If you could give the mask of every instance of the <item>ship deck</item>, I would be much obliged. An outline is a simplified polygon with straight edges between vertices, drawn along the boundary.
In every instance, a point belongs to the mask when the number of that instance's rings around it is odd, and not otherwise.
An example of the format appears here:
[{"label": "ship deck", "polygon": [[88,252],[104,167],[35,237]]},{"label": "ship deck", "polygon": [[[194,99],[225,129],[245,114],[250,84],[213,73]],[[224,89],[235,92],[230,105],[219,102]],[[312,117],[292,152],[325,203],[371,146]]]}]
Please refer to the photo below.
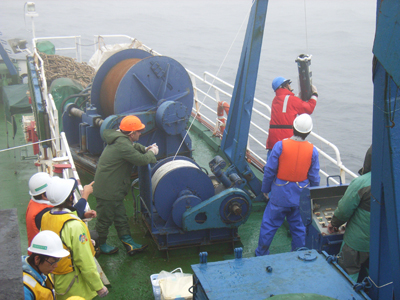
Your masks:
[{"label": "ship deck", "polygon": [[[243,246],[243,257],[252,257],[257,246],[260,226],[264,209],[265,203],[253,203],[253,211],[245,224],[239,227],[239,234],[242,240],[234,245],[228,243],[169,250],[170,251],[159,251],[150,234],[145,232],[145,226],[141,223],[139,218],[134,217],[133,197],[130,195],[126,200],[126,206],[134,240],[140,243],[149,245],[148,250],[132,257],[128,256],[117,236],[115,228],[111,227],[108,243],[117,246],[121,249],[117,254],[111,256],[101,255],[98,261],[111,284],[109,287],[110,291],[109,299],[154,299],[151,283],[150,276],[163,270],[171,271],[179,267],[186,273],[193,273],[191,265],[199,263],[199,252],[208,252],[208,261],[212,262],[234,258],[233,247]],[[13,150],[0,152],[0,163],[2,172],[0,172],[0,182],[2,194],[0,205],[1,209],[17,208],[22,256],[27,253],[27,240],[25,218],[26,208],[29,200],[28,187],[28,179],[37,171],[34,163],[36,158],[32,156],[32,146]],[[207,165],[216,153],[215,149],[209,146],[206,142],[205,136],[211,133],[204,131],[190,134],[193,144],[193,157],[200,165]],[[272,254],[290,251],[290,237],[286,228],[282,226],[278,231],[272,243],[270,250]],[[21,126],[22,115],[16,117],[18,130],[14,142],[11,135],[11,125],[8,126],[8,133],[9,147],[26,144]],[[5,121],[0,121],[0,129],[3,133],[0,137],[0,149],[8,148]],[[79,172],[83,185],[93,181],[93,176],[85,172]],[[94,196],[89,196],[89,203],[92,209],[96,209],[96,202]],[[0,114],[4,116],[4,106],[0,102]],[[92,220],[89,224],[89,228],[93,229],[96,221]]]}]

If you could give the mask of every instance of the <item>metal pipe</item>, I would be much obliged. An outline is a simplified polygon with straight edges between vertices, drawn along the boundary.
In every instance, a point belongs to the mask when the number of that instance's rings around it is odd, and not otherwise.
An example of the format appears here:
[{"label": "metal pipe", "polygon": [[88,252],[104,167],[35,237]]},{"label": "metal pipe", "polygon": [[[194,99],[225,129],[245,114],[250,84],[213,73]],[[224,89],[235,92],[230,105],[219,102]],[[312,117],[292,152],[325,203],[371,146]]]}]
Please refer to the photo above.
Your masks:
[{"label": "metal pipe", "polygon": [[[79,109],[75,107],[73,107],[69,110],[69,114],[76,117],[82,118],[82,116],[85,112],[84,111]],[[102,118],[98,117],[93,120],[93,124],[98,127],[102,127],[101,126],[104,121]]]},{"label": "metal pipe", "polygon": [[74,107],[70,109],[69,113],[73,116],[79,117],[81,118],[84,113],[84,111]]}]

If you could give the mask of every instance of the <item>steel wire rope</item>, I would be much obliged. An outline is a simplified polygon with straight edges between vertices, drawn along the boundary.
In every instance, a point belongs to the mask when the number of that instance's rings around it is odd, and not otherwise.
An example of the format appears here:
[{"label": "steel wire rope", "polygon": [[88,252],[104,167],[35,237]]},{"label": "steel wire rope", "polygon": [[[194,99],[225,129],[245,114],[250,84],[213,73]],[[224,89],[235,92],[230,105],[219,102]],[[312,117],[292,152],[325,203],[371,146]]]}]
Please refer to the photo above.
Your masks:
[{"label": "steel wire rope", "polygon": [[17,149],[20,148],[31,146],[37,144],[43,143],[51,141],[56,140],[56,138],[53,138],[45,140],[32,143],[22,145],[4,149],[0,149],[0,153],[3,152],[4,152]]},{"label": "steel wire rope", "polygon": [[207,91],[203,99],[200,103],[199,109],[196,112],[191,123],[176,152],[173,159],[174,161],[178,154],[193,124],[196,119],[197,115],[204,103],[207,96],[209,96],[209,93],[211,89],[211,87],[214,83],[216,79],[214,78],[218,76],[218,75],[222,68],[233,46],[236,41],[240,31],[245,23],[245,22],[249,17],[251,9],[253,6],[255,2],[255,0],[253,0],[252,4],[246,14],[243,20],[241,25],[238,30],[224,58],[221,63],[215,76],[212,81],[212,82]]},{"label": "steel wire rope", "polygon": [[[307,53],[309,53],[308,35],[307,16],[307,11],[306,0],[303,1],[304,7],[304,15],[305,33],[306,52]],[[327,166],[328,168],[328,164],[326,159],[323,160],[323,165],[321,168],[321,161],[320,164],[320,169],[323,169],[326,173],[330,174],[328,172]],[[318,148],[321,149],[323,149],[324,144],[320,140],[316,139],[316,143],[314,144],[318,144]],[[318,123],[316,119],[314,117],[313,120],[314,128],[316,128],[318,127]]]}]

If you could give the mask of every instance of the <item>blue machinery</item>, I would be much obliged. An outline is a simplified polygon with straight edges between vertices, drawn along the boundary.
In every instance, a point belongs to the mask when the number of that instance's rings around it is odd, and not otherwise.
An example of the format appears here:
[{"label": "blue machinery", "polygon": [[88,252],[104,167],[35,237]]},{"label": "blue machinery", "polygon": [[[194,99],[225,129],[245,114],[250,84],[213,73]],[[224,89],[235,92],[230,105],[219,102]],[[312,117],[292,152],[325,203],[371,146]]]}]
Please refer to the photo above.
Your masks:
[{"label": "blue machinery", "polygon": [[221,157],[217,156],[209,164],[212,171],[215,176],[213,181],[201,171],[200,167],[184,158],[173,159],[169,158],[160,162],[152,169],[145,167],[139,168],[140,190],[140,196],[142,200],[142,212],[147,225],[160,249],[166,249],[177,246],[201,244],[206,245],[214,242],[239,240],[237,232],[237,227],[246,221],[251,210],[251,199],[245,187],[250,189],[256,200],[260,200],[263,196],[261,192],[261,184],[250,168],[245,158],[252,109],[264,27],[267,2],[261,2],[256,16],[254,11],[248,26],[232,98],[228,120],[221,144],[221,149],[225,154],[231,164],[223,173],[226,164]]},{"label": "blue machinery", "polygon": [[[191,141],[185,129],[193,106],[193,90],[191,81],[185,69],[176,61],[168,57],[152,55],[142,50],[129,49],[118,52],[105,61],[96,74],[91,89],[91,101],[83,111],[76,103],[66,104],[63,116],[63,126],[69,144],[75,150],[74,160],[79,160],[81,155],[86,155],[88,159],[99,155],[105,146],[101,135],[105,129],[118,128],[119,122],[124,116],[134,114],[147,126],[138,141],[146,146],[156,142],[160,150],[157,157],[159,161],[155,166],[139,167],[141,210],[144,221],[160,250],[195,245],[205,245],[218,242],[239,242],[238,227],[246,221],[251,211],[251,198],[261,198],[260,183],[249,167],[245,158],[248,127],[250,123],[255,84],[251,85],[245,82],[238,84],[236,104],[243,104],[238,100],[244,97],[248,100],[244,107],[236,105],[232,107],[233,123],[224,137],[221,147],[232,165],[225,171],[226,162],[218,155],[209,164],[214,176],[208,176],[191,158]],[[258,61],[247,58],[242,68],[248,70],[258,70]],[[249,51],[250,56],[259,57],[261,41]],[[247,124],[247,129],[235,130],[240,124]]]},{"label": "blue machinery", "polygon": [[[307,299],[317,300],[340,299],[352,300],[369,299],[363,291],[356,292],[348,282],[348,278],[344,274],[340,275],[336,267],[336,262],[328,263],[325,254],[320,254],[315,250],[302,251],[279,254],[250,258],[242,258],[242,248],[235,248],[235,260],[230,260],[215,262],[207,262],[207,253],[200,253],[200,264],[192,265],[194,273],[194,300],[202,299],[223,300],[263,300],[275,296],[280,300]],[[292,295],[299,292],[302,296]],[[283,298],[284,294],[291,294]],[[317,295],[325,295],[323,298]]]},{"label": "blue machinery", "polygon": [[103,63],[96,74],[91,89],[91,104],[86,107],[85,111],[81,110],[76,104],[68,104],[63,115],[63,127],[70,145],[79,145],[79,150],[83,153],[87,152],[93,155],[99,155],[105,146],[100,134],[106,129],[117,128],[121,119],[126,115],[133,114],[139,117],[146,127],[140,138],[139,142],[145,145],[156,143],[159,147],[159,158],[175,155],[179,148],[182,155],[191,156],[191,140],[186,134],[186,125],[192,110],[193,100],[193,90],[190,78],[183,66],[171,58],[163,56],[153,56],[146,51],[135,49],[128,49],[116,53]]},{"label": "blue machinery", "polygon": [[[324,229],[319,223],[327,220],[325,213],[322,221],[316,218],[315,212],[323,213],[336,206],[338,200],[345,190],[347,186],[329,187],[330,200],[322,200],[327,192],[320,188],[312,188],[303,192],[301,205],[303,221],[307,226],[309,233],[307,240],[308,245],[321,251],[309,250],[244,259],[240,248],[235,249],[235,259],[219,262],[207,263],[207,253],[200,253],[200,264],[192,265],[194,273],[194,299],[265,299],[276,295],[278,299],[301,299],[292,294],[301,294],[307,299],[375,299],[385,300],[400,299],[400,129],[400,115],[396,106],[400,98],[400,33],[398,27],[400,20],[400,2],[395,0],[377,0],[377,25],[373,52],[375,56],[373,67],[374,95],[373,127],[371,209],[371,231],[369,275],[361,284],[355,284],[337,264],[335,258],[324,251],[336,252],[341,236],[329,237],[323,235]],[[268,0],[256,0],[253,5],[237,77],[254,85],[256,74],[242,74],[243,55],[247,53],[246,43],[251,32],[253,23],[264,22]],[[263,27],[254,30],[261,34],[256,38],[262,38]],[[242,87],[235,86],[235,90],[241,91]],[[242,102],[246,103],[248,99],[244,97]],[[368,296],[363,290],[368,289]]]}]

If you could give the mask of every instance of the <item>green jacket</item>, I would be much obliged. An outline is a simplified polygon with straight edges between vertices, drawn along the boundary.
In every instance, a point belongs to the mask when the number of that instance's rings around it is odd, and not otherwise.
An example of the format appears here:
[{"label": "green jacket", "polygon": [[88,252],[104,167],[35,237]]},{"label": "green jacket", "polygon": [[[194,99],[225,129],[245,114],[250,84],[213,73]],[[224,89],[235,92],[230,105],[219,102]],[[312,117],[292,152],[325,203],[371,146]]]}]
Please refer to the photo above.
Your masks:
[{"label": "green jacket", "polygon": [[146,152],[145,147],[138,143],[132,143],[127,136],[118,131],[109,129],[102,132],[107,145],[102,153],[98,163],[95,175],[93,189],[94,189],[93,194],[96,198],[100,198],[106,200],[122,200],[128,193],[131,182],[130,178],[133,166],[141,166],[157,162],[154,154],[150,151]]},{"label": "green jacket", "polygon": [[352,180],[341,200],[339,201],[338,206],[331,221],[332,227],[338,227],[347,222],[346,229],[343,240],[348,246],[357,251],[364,252],[369,252],[370,230],[370,209],[371,187],[371,171],[365,174]]}]

